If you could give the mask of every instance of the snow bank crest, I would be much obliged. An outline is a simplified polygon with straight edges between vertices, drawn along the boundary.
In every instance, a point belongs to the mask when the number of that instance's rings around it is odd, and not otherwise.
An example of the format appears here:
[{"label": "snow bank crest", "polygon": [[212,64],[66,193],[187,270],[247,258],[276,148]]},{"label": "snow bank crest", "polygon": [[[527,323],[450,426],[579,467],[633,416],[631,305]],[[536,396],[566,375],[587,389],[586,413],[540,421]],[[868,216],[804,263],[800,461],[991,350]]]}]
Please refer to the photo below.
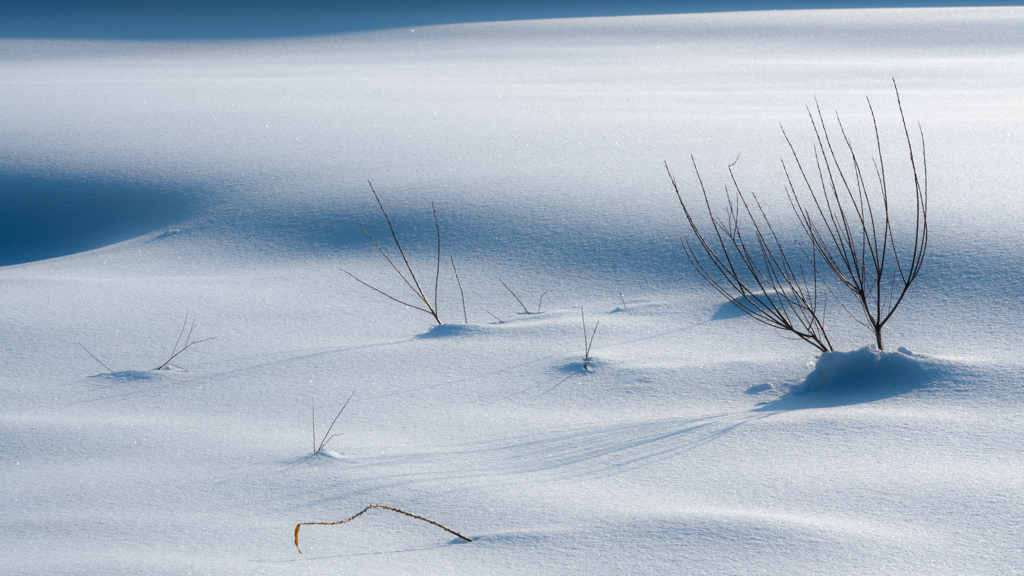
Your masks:
[{"label": "snow bank crest", "polygon": [[794,393],[799,394],[828,390],[839,391],[902,384],[920,380],[925,376],[927,365],[925,359],[902,347],[895,352],[882,351],[873,345],[847,352],[828,352],[820,355],[814,365],[813,370],[793,389]]}]

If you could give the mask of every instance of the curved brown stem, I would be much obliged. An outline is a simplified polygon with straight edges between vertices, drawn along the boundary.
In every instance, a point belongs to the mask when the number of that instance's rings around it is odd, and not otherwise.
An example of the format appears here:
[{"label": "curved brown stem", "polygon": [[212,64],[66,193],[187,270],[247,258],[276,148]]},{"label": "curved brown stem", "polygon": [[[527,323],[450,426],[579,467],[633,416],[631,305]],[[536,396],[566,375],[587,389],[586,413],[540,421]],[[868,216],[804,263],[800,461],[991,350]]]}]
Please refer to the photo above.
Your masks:
[{"label": "curved brown stem", "polygon": [[302,554],[299,544],[298,536],[301,526],[306,525],[319,525],[328,526],[348,523],[373,508],[378,508],[388,510],[408,516],[428,523],[438,527],[468,542],[472,542],[472,539],[463,535],[432,520],[426,518],[397,508],[382,504],[371,504],[356,514],[347,519],[334,522],[306,522],[297,524],[294,531],[294,539],[295,545],[300,554]]}]

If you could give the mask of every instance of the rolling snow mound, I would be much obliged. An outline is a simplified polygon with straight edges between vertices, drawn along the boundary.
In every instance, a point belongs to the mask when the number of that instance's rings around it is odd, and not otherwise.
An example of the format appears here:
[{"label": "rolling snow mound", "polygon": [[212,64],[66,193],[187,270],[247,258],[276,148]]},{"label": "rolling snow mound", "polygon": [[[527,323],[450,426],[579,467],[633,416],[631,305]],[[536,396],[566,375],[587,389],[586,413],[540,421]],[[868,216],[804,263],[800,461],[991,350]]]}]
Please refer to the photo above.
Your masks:
[{"label": "rolling snow mound", "polygon": [[815,363],[814,368],[793,390],[793,394],[805,394],[813,392],[834,392],[855,391],[894,392],[911,387],[917,387],[931,381],[940,370],[937,364],[923,356],[916,355],[902,346],[895,352],[879,350],[873,345],[846,352],[830,352],[821,354]]}]

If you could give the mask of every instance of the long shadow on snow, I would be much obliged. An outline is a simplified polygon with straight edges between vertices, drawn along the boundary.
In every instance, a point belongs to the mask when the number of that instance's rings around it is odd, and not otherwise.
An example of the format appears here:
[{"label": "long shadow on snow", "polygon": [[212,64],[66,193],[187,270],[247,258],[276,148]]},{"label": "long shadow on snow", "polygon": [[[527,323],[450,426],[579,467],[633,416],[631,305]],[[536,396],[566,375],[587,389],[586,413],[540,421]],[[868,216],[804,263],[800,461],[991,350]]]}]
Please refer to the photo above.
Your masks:
[{"label": "long shadow on snow", "polygon": [[[452,479],[490,481],[492,477],[541,472],[557,472],[570,475],[614,475],[626,470],[667,461],[736,433],[745,425],[752,425],[781,411],[841,406],[874,401],[962,380],[972,372],[970,368],[950,361],[894,352],[878,366],[863,362],[856,354],[847,353],[854,361],[843,374],[830,374],[820,391],[805,393],[793,392],[748,412],[725,413],[687,418],[673,418],[636,422],[627,421],[593,425],[560,432],[544,431],[509,439],[505,437],[471,442],[440,453],[405,454],[372,462],[352,463],[349,470],[355,477],[364,472],[373,485],[372,491]],[[379,484],[381,468],[405,468],[405,473],[389,475],[386,487]],[[477,457],[487,459],[487,466],[473,465]],[[451,464],[464,460],[465,466]]]},{"label": "long shadow on snow", "polygon": [[951,361],[912,354],[906,351],[883,353],[865,348],[845,353],[833,353],[839,362],[819,362],[818,369],[801,382],[814,390],[797,387],[787,394],[754,409],[749,413],[733,413],[687,419],[674,419],[593,427],[558,436],[516,443],[504,448],[515,458],[525,457],[533,461],[535,471],[577,465],[591,460],[599,470],[611,471],[668,458],[679,452],[693,449],[719,439],[743,426],[785,410],[835,407],[877,401],[962,380],[973,372],[970,368]]},{"label": "long shadow on snow", "polygon": [[[741,426],[767,418],[773,414],[727,413],[717,415],[689,418],[673,418],[642,422],[627,422],[590,426],[560,433],[540,432],[513,439],[500,438],[469,443],[446,450],[345,459],[346,477],[345,498],[358,498],[383,492],[439,482],[490,483],[496,478],[546,472],[568,477],[593,476],[613,476],[629,470],[673,459],[736,432]],[[337,500],[337,495],[327,495],[319,488],[311,489],[312,503],[323,505]],[[291,470],[322,465],[305,457],[280,464]]]},{"label": "long shadow on snow", "polygon": [[772,415],[726,414],[689,418],[679,418],[591,427],[555,436],[517,442],[502,448],[518,470],[543,471],[587,465],[588,473],[613,474],[629,469],[669,459],[680,453],[696,449],[737,431],[742,426]]}]

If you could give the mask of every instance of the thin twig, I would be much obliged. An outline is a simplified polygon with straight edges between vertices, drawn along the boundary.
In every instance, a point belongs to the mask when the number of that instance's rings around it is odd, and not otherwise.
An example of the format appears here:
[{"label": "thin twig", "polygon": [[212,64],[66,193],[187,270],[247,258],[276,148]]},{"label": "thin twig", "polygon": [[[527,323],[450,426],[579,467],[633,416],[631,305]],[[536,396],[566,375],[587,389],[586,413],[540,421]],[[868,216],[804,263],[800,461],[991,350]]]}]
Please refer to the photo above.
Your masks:
[{"label": "thin twig", "polygon": [[[431,206],[435,225],[437,241],[437,251],[436,266],[435,281],[434,302],[435,316],[436,314],[436,310],[438,306],[438,288],[440,271],[441,253],[441,240],[439,226],[437,218],[436,208],[433,202],[431,202]],[[438,318],[438,323],[441,323]]]},{"label": "thin twig", "polygon": [[599,320],[595,325],[588,339],[588,337],[583,306],[581,306],[581,315],[583,327],[583,332],[585,348],[585,352],[583,368],[586,372],[589,364],[592,360],[590,356],[590,350],[599,324]]},{"label": "thin twig", "polygon": [[538,305],[537,314],[541,314],[541,309],[544,296],[551,291],[545,291],[540,297]]},{"label": "thin twig", "polygon": [[621,291],[619,292],[620,296],[620,301],[621,301],[623,306],[623,310],[625,310],[627,309],[622,292]]},{"label": "thin twig", "polygon": [[473,542],[473,539],[465,536],[439,523],[421,516],[407,512],[397,508],[382,504],[371,504],[358,513],[347,519],[334,522],[306,522],[297,524],[294,531],[294,541],[298,552],[302,554],[299,544],[298,536],[301,526],[319,525],[328,526],[344,524],[350,522],[373,508],[378,508],[391,511],[402,514],[409,517],[423,521],[440,528],[467,542]]},{"label": "thin twig", "polygon": [[432,311],[400,300],[365,282],[346,270],[341,268],[338,269],[347,274],[361,284],[375,291],[396,302],[406,306],[432,315]]},{"label": "thin twig", "polygon": [[370,181],[368,181],[372,192],[387,222],[394,241],[398,249],[412,280],[415,285],[415,291],[420,297],[431,311],[432,314],[434,311],[426,297],[424,291],[420,286],[408,260],[401,246],[389,217],[384,208],[382,202],[377,194]]},{"label": "thin twig", "polygon": [[101,361],[86,348],[80,343],[76,343],[84,350],[95,360],[99,363],[111,373],[115,372],[106,365],[106,364]]},{"label": "thin twig", "polygon": [[456,278],[460,291],[461,298],[464,315],[464,323],[468,323],[468,316],[466,312],[466,308],[464,292],[461,283],[454,260],[453,256],[450,255],[451,262]]},{"label": "thin twig", "polygon": [[500,323],[504,323],[504,321],[498,317],[496,316],[488,310],[485,310],[489,315]]},{"label": "thin twig", "polygon": [[502,284],[513,296],[521,306],[526,314],[530,315],[531,313],[527,308],[520,298],[508,286],[500,277],[499,280]]}]

